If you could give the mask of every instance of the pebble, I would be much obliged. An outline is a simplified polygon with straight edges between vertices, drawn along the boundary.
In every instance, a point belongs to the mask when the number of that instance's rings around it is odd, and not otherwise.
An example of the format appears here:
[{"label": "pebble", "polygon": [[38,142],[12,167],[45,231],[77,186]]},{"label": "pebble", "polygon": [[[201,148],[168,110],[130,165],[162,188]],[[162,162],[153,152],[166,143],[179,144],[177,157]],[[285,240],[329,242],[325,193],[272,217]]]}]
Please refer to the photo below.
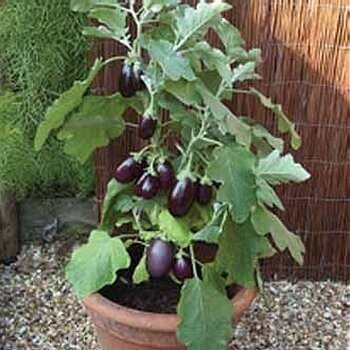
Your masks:
[{"label": "pebble", "polygon": [[[0,265],[0,350],[100,350],[92,326],[81,304],[76,298],[64,277],[64,267],[67,261],[67,256],[62,256],[62,251],[68,254],[67,249],[62,249],[63,242],[57,241],[51,244],[24,247],[17,261],[8,266]],[[235,335],[229,346],[229,350],[350,350],[350,291],[345,284],[327,281],[323,282],[299,281],[295,283],[288,281],[274,281],[265,284],[265,297],[255,302],[235,330]]]}]

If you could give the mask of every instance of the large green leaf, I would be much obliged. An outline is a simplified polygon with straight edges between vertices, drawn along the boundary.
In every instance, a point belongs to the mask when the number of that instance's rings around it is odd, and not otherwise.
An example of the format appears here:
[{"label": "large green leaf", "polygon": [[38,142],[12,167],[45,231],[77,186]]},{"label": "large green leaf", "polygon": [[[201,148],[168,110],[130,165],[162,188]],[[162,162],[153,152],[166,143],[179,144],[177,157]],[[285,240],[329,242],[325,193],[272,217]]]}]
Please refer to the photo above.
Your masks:
[{"label": "large green leaf", "polygon": [[259,160],[256,170],[256,174],[264,179],[269,183],[273,185],[276,185],[290,181],[297,182],[301,182],[306,180],[310,178],[310,174],[298,163],[295,163],[292,155],[289,154],[282,156],[278,150],[275,150],[266,157]]},{"label": "large green leaf", "polygon": [[96,59],[88,77],[83,81],[78,81],[68,90],[62,94],[60,96],[45,113],[44,119],[38,127],[34,143],[36,151],[40,150],[47,139],[52,130],[59,128],[65,122],[66,116],[81,104],[83,100],[83,96],[89,87],[94,78],[103,66],[103,63],[101,59]]},{"label": "large green leaf", "polygon": [[271,256],[276,252],[270,244],[267,238],[257,234],[249,219],[242,224],[236,224],[228,216],[223,231],[223,232],[219,240],[219,249],[217,254],[216,263],[220,270],[228,272],[228,277],[227,284],[234,283],[247,287],[252,287],[256,285],[256,269],[258,265],[258,259]]},{"label": "large green leaf", "polygon": [[189,81],[192,81],[196,79],[196,77],[190,65],[188,60],[181,55],[175,52],[171,43],[165,40],[153,41],[155,40],[151,40],[148,44],[148,51],[152,59],[156,61],[162,68],[165,74],[173,81],[178,81],[181,77]]},{"label": "large green leaf", "polygon": [[250,92],[259,99],[263,106],[271,110],[277,115],[278,119],[278,130],[284,133],[288,132],[291,136],[291,144],[294,149],[298,149],[301,145],[301,139],[295,129],[295,124],[291,123],[283,111],[281,105],[273,103],[271,99],[265,96],[257,90],[251,87]]},{"label": "large green leaf", "polygon": [[255,177],[253,170],[255,162],[254,155],[245,148],[234,143],[217,149],[214,154],[215,158],[209,166],[208,173],[211,179],[223,183],[219,189],[217,195],[217,200],[227,203],[231,206],[231,213],[234,220],[240,223],[244,222],[249,216],[252,208],[256,203],[256,197],[255,192],[256,188]]},{"label": "large green leaf", "polygon": [[191,238],[191,233],[187,224],[185,220],[173,217],[167,210],[162,210],[159,215],[159,228],[163,235],[169,240],[175,243],[181,247],[186,247],[190,244]]},{"label": "large green leaf", "polygon": [[190,350],[225,350],[227,346],[227,341],[232,334],[231,319],[233,312],[232,305],[229,299],[208,282],[204,282],[197,278],[186,281],[182,289],[180,302],[178,306],[178,313],[181,319],[180,323],[177,330],[177,338]]},{"label": "large green leaf", "polygon": [[91,234],[88,243],[83,245],[74,252],[70,261],[66,269],[66,274],[67,278],[73,286],[73,288],[79,298],[83,298],[91,294],[96,292],[106,285],[111,284],[115,281],[117,276],[116,272],[121,269],[128,268],[130,264],[130,258],[121,240],[117,237],[110,237],[107,232],[99,230],[94,230]]},{"label": "large green leaf", "polygon": [[111,139],[113,139],[121,135],[125,128],[125,124],[122,115],[127,108],[119,94],[112,96],[105,97],[97,96],[91,96],[85,97],[81,108],[77,113],[73,114],[63,127],[58,135],[60,139],[65,140],[65,144],[64,149],[66,153],[76,157],[79,161],[84,162],[87,160],[96,148],[107,146]]},{"label": "large green leaf", "polygon": [[303,262],[303,256],[305,249],[300,237],[291,232],[287,229],[279,218],[274,214],[262,206],[257,206],[257,207],[252,215],[251,220],[253,224],[256,231],[261,235],[265,235],[271,232],[271,235],[277,248],[281,251],[288,249],[295,262],[296,260],[301,266]]},{"label": "large green leaf", "polygon": [[215,20],[220,13],[229,9],[231,6],[225,3],[217,1],[210,3],[200,1],[196,8],[191,7],[187,7],[184,12],[184,13],[178,16],[176,22],[177,31],[179,35],[179,39],[181,39],[177,45],[177,48],[179,48],[186,43],[188,39],[195,35],[204,35],[207,30],[211,25],[215,24]]}]

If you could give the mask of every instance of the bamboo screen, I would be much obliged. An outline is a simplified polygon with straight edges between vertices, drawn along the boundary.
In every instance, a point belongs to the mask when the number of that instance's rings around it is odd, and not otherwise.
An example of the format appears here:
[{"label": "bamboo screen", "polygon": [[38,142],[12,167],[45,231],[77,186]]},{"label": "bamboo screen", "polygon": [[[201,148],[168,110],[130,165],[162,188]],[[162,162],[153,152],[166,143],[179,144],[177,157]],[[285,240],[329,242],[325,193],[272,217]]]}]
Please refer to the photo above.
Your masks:
[{"label": "bamboo screen", "polygon": [[[287,225],[301,236],[306,245],[307,251],[304,267],[299,267],[292,263],[286,254],[271,259],[264,263],[263,270],[266,277],[273,278],[294,278],[323,279],[328,278],[349,280],[350,275],[350,22],[350,0],[231,0],[233,7],[227,18],[238,26],[246,40],[246,47],[261,47],[264,60],[259,70],[263,78],[256,86],[284,106],[285,111],[295,123],[303,138],[303,148],[294,155],[312,173],[312,179],[303,185],[288,185],[280,191],[287,210],[283,218]],[[102,198],[106,185],[118,160],[128,151],[139,147],[139,142],[132,130],[128,130],[126,135],[115,141],[108,147],[97,152],[95,158],[97,177],[97,197]],[[237,115],[248,115],[262,121],[273,131],[272,115],[249,97],[238,97],[233,100],[231,106]],[[105,70],[95,82],[95,93],[102,94],[116,90],[119,67],[115,66]],[[96,44],[94,55],[107,57],[123,50],[109,42],[100,42]],[[127,117],[135,120],[133,114]]]}]

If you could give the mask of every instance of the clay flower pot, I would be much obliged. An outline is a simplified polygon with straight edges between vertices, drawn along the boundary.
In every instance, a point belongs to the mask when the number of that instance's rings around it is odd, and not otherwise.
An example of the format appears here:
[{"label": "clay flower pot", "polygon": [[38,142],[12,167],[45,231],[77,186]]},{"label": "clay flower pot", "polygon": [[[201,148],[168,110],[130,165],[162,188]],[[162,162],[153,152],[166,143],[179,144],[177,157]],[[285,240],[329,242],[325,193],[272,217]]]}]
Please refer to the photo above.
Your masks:
[{"label": "clay flower pot", "polygon": [[[179,317],[175,315],[151,313],[139,311],[121,306],[108,300],[100,294],[94,294],[82,300],[91,318],[97,333],[97,337],[103,350],[152,350],[156,349],[173,350],[185,350],[186,348],[176,340],[176,328],[179,322]],[[257,296],[257,289],[241,289],[232,300],[234,311],[232,322],[234,325],[238,323],[244,313],[249,307]]]}]

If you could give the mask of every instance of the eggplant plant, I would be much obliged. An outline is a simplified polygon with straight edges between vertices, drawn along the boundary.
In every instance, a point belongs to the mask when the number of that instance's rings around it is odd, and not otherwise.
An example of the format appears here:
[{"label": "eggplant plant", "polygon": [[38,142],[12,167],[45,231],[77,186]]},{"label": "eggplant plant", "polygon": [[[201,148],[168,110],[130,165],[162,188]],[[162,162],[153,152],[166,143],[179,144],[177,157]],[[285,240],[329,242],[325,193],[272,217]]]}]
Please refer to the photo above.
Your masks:
[{"label": "eggplant plant", "polygon": [[[83,298],[116,281],[120,270],[129,268],[131,260],[127,248],[131,244],[141,244],[144,248],[144,254],[134,272],[133,283],[142,283],[151,278],[161,278],[169,275],[182,285],[181,297],[177,310],[181,320],[177,330],[178,339],[191,350],[199,349],[216,350],[224,349],[231,332],[232,307],[224,288],[234,283],[248,288],[260,284],[259,261],[280,251],[288,251],[300,265],[303,261],[304,247],[300,238],[285,227],[275,212],[285,209],[273,187],[289,182],[302,182],[309,178],[308,172],[284,151],[284,141],[272,134],[256,121],[256,116],[238,116],[223,102],[235,99],[239,94],[249,95],[275,114],[278,132],[287,134],[291,148],[299,149],[301,141],[293,123],[288,120],[281,107],[256,89],[240,83],[261,78],[255,71],[260,62],[260,49],[246,49],[239,30],[222,16],[232,6],[222,1],[199,1],[195,7],[176,0],[119,1],[115,0],[71,0],[72,10],[85,13],[98,24],[83,29],[86,36],[114,40],[125,47],[125,55],[96,59],[87,78],[77,82],[59,97],[47,111],[44,120],[38,127],[35,142],[36,149],[40,149],[52,131],[57,132],[57,137],[65,142],[65,151],[84,163],[98,147],[107,146],[110,141],[122,135],[127,126],[136,127],[136,136],[148,141],[144,148],[131,153],[115,167],[114,177],[109,182],[102,209],[102,219],[98,228],[92,232],[88,242],[74,252],[66,270],[67,276],[78,296]],[[92,96],[88,94],[89,86],[100,71],[118,60],[122,64],[121,75],[114,78],[120,82],[120,91],[107,96]],[[193,250],[197,241],[217,245],[217,254],[212,262],[204,264],[197,260]],[[131,107],[140,117],[138,126],[123,121],[123,114]],[[117,236],[113,234],[115,228],[125,224],[132,225],[132,232]],[[215,32],[221,43],[216,48],[207,39],[208,29]],[[167,142],[169,135],[175,135],[173,144],[170,149]],[[129,26],[132,21],[136,32],[133,36]]]}]

